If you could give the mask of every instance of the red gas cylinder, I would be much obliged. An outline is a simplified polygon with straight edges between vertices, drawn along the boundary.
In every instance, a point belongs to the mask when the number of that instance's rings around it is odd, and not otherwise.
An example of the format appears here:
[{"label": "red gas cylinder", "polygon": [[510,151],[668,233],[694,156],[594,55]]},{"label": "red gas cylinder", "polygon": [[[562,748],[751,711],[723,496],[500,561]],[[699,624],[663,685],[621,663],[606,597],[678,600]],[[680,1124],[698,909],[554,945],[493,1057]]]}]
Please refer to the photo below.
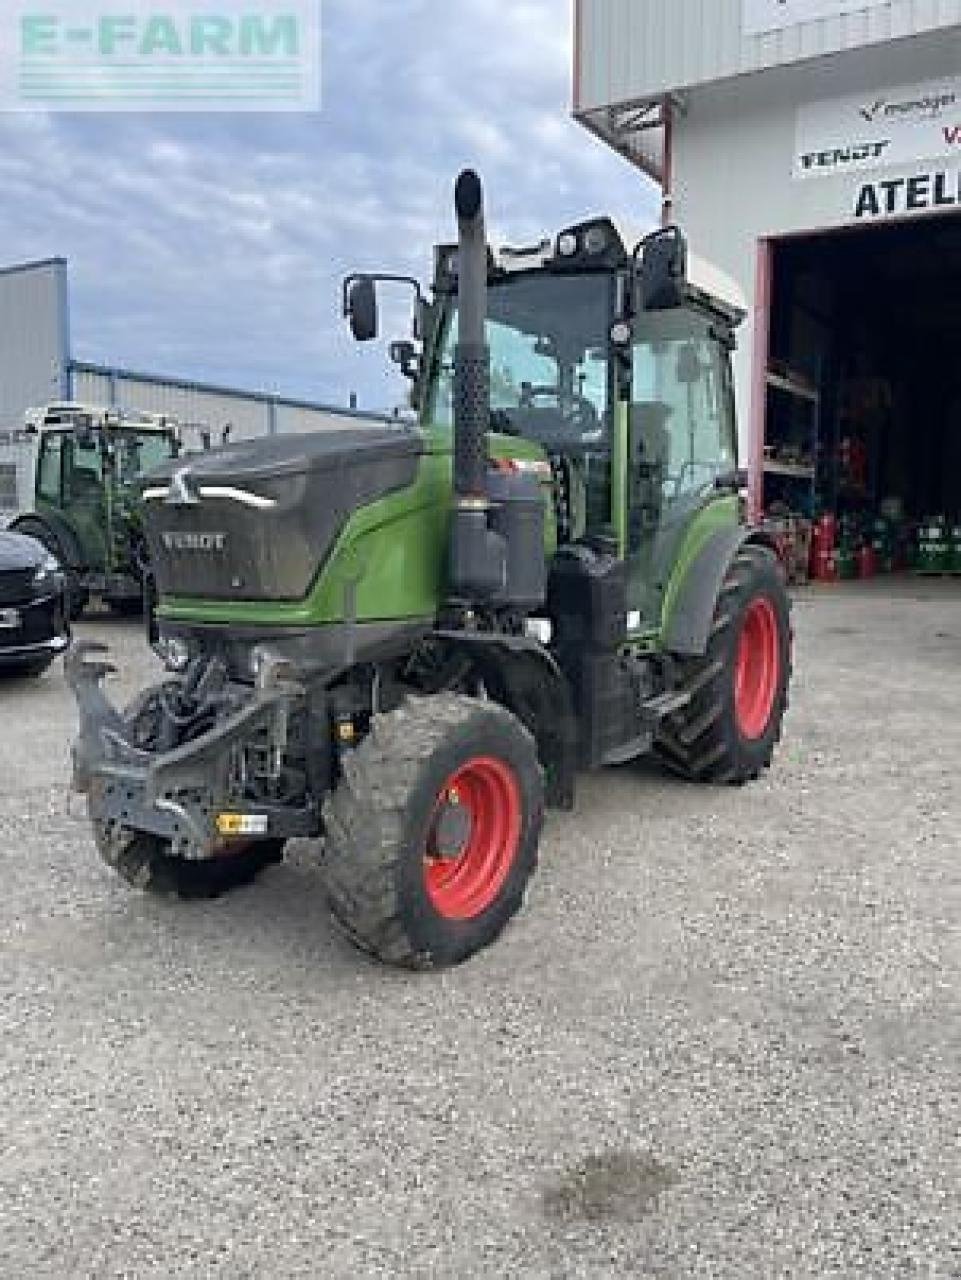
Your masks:
[{"label": "red gas cylinder", "polygon": [[859,577],[863,579],[875,577],[877,573],[877,556],[874,547],[868,544],[860,547],[858,553],[858,565]]},{"label": "red gas cylinder", "polygon": [[833,513],[823,513],[814,524],[811,548],[811,578],[818,581],[835,581],[837,577],[836,548],[837,536],[837,519]]}]

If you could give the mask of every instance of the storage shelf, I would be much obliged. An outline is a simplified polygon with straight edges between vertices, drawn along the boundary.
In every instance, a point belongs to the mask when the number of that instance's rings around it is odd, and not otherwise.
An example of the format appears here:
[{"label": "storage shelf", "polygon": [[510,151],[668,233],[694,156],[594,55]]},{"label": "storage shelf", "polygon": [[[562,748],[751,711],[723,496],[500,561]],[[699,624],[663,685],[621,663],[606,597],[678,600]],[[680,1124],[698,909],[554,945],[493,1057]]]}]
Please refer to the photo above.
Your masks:
[{"label": "storage shelf", "polygon": [[805,400],[813,404],[818,404],[820,396],[817,390],[807,384],[769,370],[766,373],[766,382],[768,386]]},{"label": "storage shelf", "polygon": [[798,464],[766,460],[763,468],[765,473],[810,480],[815,477],[815,470],[812,465]]}]

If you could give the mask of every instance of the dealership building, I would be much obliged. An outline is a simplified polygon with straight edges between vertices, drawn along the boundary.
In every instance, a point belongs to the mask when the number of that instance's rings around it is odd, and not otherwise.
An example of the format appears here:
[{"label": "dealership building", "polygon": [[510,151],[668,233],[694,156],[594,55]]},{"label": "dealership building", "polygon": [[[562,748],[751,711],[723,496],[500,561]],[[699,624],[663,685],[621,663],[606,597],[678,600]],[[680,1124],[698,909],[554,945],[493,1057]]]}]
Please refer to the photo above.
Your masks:
[{"label": "dealership building", "polygon": [[665,221],[683,227],[695,252],[712,260],[738,282],[750,304],[735,363],[743,455],[749,459],[753,509],[815,516],[826,509],[853,527],[887,519],[892,542],[934,518],[961,525],[961,78],[961,0],[577,0],[575,11],[574,113],[577,119],[662,186]]}]

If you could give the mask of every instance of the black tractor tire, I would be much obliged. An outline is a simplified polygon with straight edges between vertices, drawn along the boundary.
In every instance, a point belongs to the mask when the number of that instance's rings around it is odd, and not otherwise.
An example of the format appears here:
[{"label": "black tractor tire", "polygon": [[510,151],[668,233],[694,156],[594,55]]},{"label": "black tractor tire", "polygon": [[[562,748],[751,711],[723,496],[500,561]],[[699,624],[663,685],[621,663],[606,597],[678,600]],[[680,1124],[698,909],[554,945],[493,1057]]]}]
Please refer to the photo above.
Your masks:
[{"label": "black tractor tire", "polygon": [[112,614],[122,618],[133,618],[141,616],[143,611],[143,600],[139,597],[107,597],[106,602]]},{"label": "black tractor tire", "polygon": [[763,545],[744,544],[725,575],[716,604],[706,655],[682,661],[679,688],[691,692],[689,704],[666,718],[659,730],[655,749],[669,768],[694,781],[738,785],[755,779],[770,766],[788,704],[792,659],[791,607],[782,570],[773,552]]},{"label": "black tractor tire", "polygon": [[43,676],[52,664],[55,659],[51,656],[47,656],[24,664],[18,668],[18,674],[28,678],[37,679]]},{"label": "black tractor tire", "polygon": [[72,622],[81,618],[88,608],[90,597],[88,589],[82,586],[78,575],[70,570],[66,570],[67,586],[68,621]]},{"label": "black tractor tire", "polygon": [[133,887],[162,896],[173,896],[186,900],[214,899],[229,891],[250,884],[266,867],[282,862],[285,841],[279,839],[251,842],[221,856],[200,860],[190,860],[170,854],[170,842],[160,837],[91,818],[96,845],[102,861]]},{"label": "black tractor tire", "polygon": [[493,942],[520,908],[536,862],[544,811],[544,777],[533,738],[519,720],[497,704],[452,694],[410,699],[394,712],[376,716],[363,743],[343,756],[341,780],[324,805],[325,836],[323,870],[332,915],[357,947],[386,963],[419,970],[456,965]]}]

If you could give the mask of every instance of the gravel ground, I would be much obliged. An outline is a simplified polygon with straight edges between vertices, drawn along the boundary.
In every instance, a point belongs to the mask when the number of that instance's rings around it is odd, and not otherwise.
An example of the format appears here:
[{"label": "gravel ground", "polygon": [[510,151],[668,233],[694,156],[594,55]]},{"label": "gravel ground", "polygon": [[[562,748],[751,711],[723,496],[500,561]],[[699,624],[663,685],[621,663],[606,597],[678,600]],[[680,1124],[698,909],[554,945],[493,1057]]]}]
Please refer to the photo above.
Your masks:
[{"label": "gravel ground", "polygon": [[[742,791],[693,788],[636,766],[584,779],[576,817],[551,817],[527,909],[495,947],[456,972],[418,977],[376,967],[353,952],[330,927],[309,846],[252,887],[211,905],[177,905],[138,896],[99,865],[78,805],[66,802],[67,746],[75,721],[61,673],[0,686],[3,738],[0,744],[0,1275],[5,1277],[582,1276],[961,1276],[961,876],[958,832],[961,825],[961,586],[904,584],[801,596],[796,609],[798,669],[785,742],[771,777]],[[115,645],[131,690],[148,670],[136,627],[100,621],[80,628]]]}]

